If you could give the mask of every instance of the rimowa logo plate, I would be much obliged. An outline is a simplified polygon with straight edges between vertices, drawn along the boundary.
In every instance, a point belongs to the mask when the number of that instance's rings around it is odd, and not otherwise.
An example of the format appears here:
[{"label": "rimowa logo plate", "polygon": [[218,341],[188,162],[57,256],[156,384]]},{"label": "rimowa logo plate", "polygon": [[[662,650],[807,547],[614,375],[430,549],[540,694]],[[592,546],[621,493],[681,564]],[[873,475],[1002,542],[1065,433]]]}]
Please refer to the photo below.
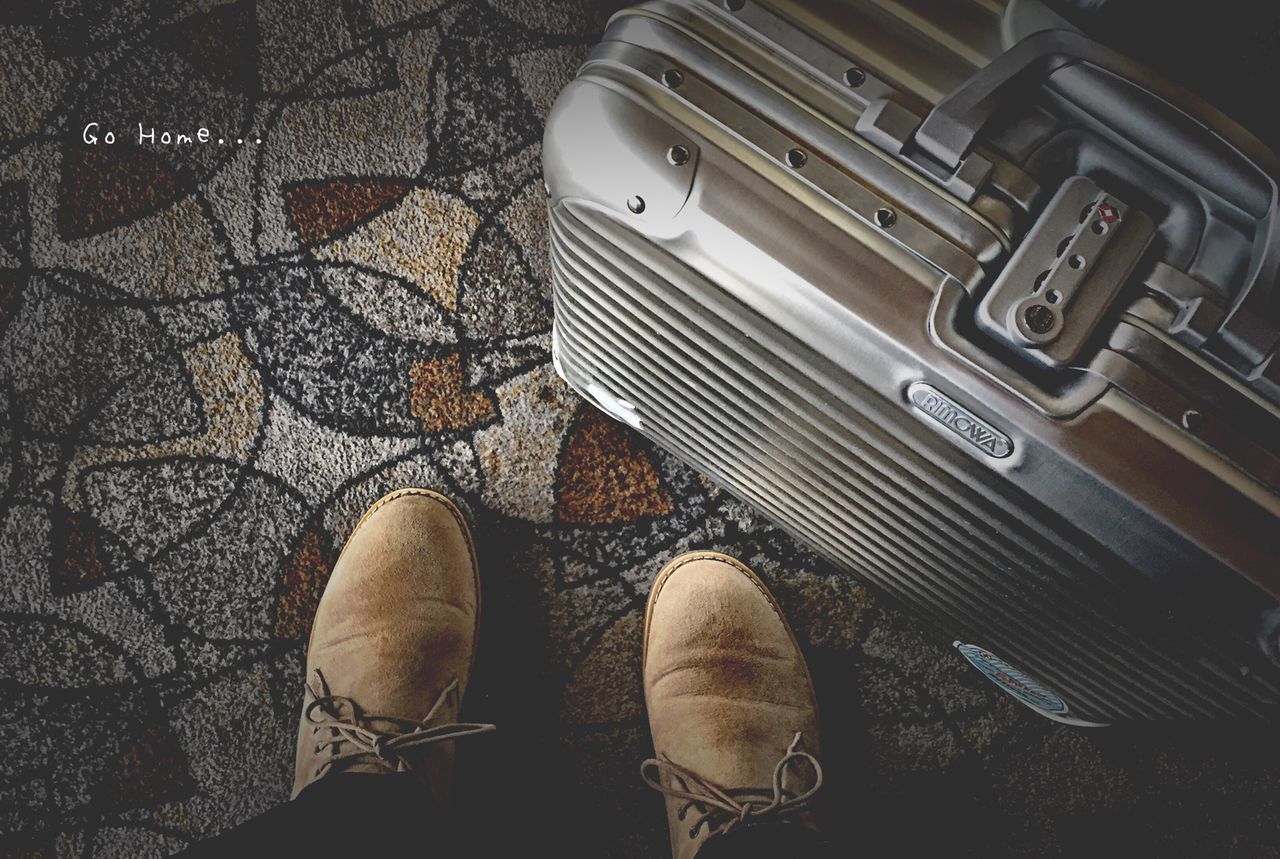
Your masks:
[{"label": "rimowa logo plate", "polygon": [[995,458],[1003,458],[1012,454],[1013,446],[1010,438],[956,403],[925,382],[917,382],[910,385],[907,392],[911,404],[919,411],[985,454]]}]

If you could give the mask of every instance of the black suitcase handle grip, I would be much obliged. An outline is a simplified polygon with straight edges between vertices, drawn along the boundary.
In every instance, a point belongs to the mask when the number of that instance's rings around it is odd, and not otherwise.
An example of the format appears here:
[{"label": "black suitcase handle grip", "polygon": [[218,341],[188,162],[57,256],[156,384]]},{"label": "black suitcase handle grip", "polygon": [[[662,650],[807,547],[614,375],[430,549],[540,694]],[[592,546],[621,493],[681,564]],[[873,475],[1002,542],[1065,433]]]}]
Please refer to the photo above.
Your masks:
[{"label": "black suitcase handle grip", "polygon": [[[1280,327],[1267,318],[1271,293],[1280,271],[1280,192],[1273,177],[1277,172],[1275,156],[1258,139],[1211,106],[1151,72],[1146,67],[1072,30],[1045,30],[1022,39],[938,103],[916,132],[914,142],[919,148],[954,171],[960,167],[986,125],[1001,107],[1030,101],[1053,74],[1069,66],[1084,64],[1109,74],[1126,97],[1103,99],[1088,105],[1089,112],[1100,115],[1107,126],[1249,213],[1259,222],[1249,274],[1219,332],[1223,347],[1252,367],[1264,361],[1280,339]],[[1134,89],[1140,104],[1135,108]]]},{"label": "black suitcase handle grip", "polygon": [[1143,65],[1072,30],[1037,31],[1004,52],[938,103],[916,133],[916,143],[932,156],[955,170],[972,148],[978,136],[998,109],[1030,98],[1054,73],[1071,65],[1084,64],[1108,72],[1175,110],[1183,122],[1204,130],[1228,144],[1257,173],[1276,164],[1275,156],[1255,137],[1219,111],[1178,86],[1164,80]]}]

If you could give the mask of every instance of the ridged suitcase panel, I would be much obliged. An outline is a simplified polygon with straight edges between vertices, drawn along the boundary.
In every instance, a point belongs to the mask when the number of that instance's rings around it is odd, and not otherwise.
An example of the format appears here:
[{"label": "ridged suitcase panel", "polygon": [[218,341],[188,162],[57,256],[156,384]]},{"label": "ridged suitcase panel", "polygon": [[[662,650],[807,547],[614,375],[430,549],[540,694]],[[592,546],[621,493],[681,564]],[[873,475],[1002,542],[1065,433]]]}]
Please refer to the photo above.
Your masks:
[{"label": "ridged suitcase panel", "polygon": [[749,362],[745,342],[705,307],[694,306],[679,285],[628,276],[622,266],[630,257],[616,248],[606,257],[607,240],[562,209],[552,215],[558,358],[568,379],[608,384],[610,392],[639,406],[642,431],[761,508],[827,556],[925,614],[956,637],[973,637],[1018,658],[1069,700],[1078,716],[1103,720],[1264,713],[1280,699],[1274,684],[1240,684],[1239,663],[1173,626],[1158,630],[1159,617],[1107,617],[1104,606],[1119,597],[1112,579],[1093,572],[1105,563],[1042,538],[1054,525],[1036,518],[1027,498],[1024,522],[975,505],[975,498],[904,443],[867,425],[850,426],[858,414],[834,408],[801,369],[773,365],[766,373]]}]

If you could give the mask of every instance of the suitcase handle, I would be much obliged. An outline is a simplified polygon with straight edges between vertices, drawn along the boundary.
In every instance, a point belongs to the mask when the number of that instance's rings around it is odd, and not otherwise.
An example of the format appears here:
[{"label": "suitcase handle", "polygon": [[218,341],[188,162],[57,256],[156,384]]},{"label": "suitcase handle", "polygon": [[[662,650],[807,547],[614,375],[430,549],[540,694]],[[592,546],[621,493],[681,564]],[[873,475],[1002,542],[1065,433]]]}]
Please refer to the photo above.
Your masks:
[{"label": "suitcase handle", "polygon": [[1181,88],[1163,80],[1141,64],[1072,30],[1045,30],[1030,35],[999,56],[938,103],[917,131],[916,144],[952,169],[958,168],[984,127],[998,110],[1021,96],[1028,98],[1056,72],[1071,65],[1085,64],[1106,71],[1175,109],[1180,116],[1225,142],[1257,172],[1266,173],[1260,165],[1275,166],[1276,158],[1260,141],[1216,109]]},{"label": "suitcase handle", "polygon": [[1028,100],[1053,74],[1071,65],[1086,64],[1118,78],[1117,85],[1128,84],[1148,96],[1142,110],[1110,111],[1105,120],[1113,130],[1124,131],[1189,176],[1239,206],[1259,221],[1248,277],[1218,332],[1218,342],[1205,345],[1230,363],[1257,367],[1265,361],[1280,340],[1280,326],[1268,317],[1270,296],[1280,271],[1280,193],[1272,176],[1277,159],[1260,141],[1224,115],[1186,91],[1159,78],[1142,65],[1072,30],[1045,30],[1027,37],[996,58],[936,105],[918,129],[913,140],[919,148],[952,170],[959,170],[981,132],[998,110],[1020,99]]}]

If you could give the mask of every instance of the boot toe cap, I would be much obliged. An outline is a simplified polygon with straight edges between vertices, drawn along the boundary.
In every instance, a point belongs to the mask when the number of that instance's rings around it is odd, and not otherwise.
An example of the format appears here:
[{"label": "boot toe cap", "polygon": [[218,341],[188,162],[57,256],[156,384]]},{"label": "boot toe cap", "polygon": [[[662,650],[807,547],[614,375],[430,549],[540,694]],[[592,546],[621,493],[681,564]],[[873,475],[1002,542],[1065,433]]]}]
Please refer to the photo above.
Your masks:
[{"label": "boot toe cap", "polygon": [[357,526],[335,566],[316,613],[309,648],[309,667],[319,667],[334,678],[334,683],[376,698],[387,698],[399,708],[410,704],[402,698],[435,695],[441,685],[456,677],[464,687],[473,654],[480,607],[478,575],[470,533],[458,509],[447,499],[431,491],[414,489],[395,492],[375,504]]},{"label": "boot toe cap", "polygon": [[344,615],[364,609],[371,611],[370,621],[383,621],[398,614],[397,606],[406,607],[430,602],[452,607],[464,614],[475,614],[479,607],[475,558],[469,531],[458,509],[447,498],[427,490],[410,489],[392,493],[373,505],[356,527],[337,561],[320,607],[323,611],[326,603],[344,603]]},{"label": "boot toe cap", "polygon": [[663,733],[668,743],[689,748],[766,742],[770,747],[802,730],[811,744],[817,744],[816,702],[804,657],[773,596],[750,570],[732,558],[712,553],[699,553],[675,559],[659,577],[650,596],[644,642],[644,687],[656,744]]}]

